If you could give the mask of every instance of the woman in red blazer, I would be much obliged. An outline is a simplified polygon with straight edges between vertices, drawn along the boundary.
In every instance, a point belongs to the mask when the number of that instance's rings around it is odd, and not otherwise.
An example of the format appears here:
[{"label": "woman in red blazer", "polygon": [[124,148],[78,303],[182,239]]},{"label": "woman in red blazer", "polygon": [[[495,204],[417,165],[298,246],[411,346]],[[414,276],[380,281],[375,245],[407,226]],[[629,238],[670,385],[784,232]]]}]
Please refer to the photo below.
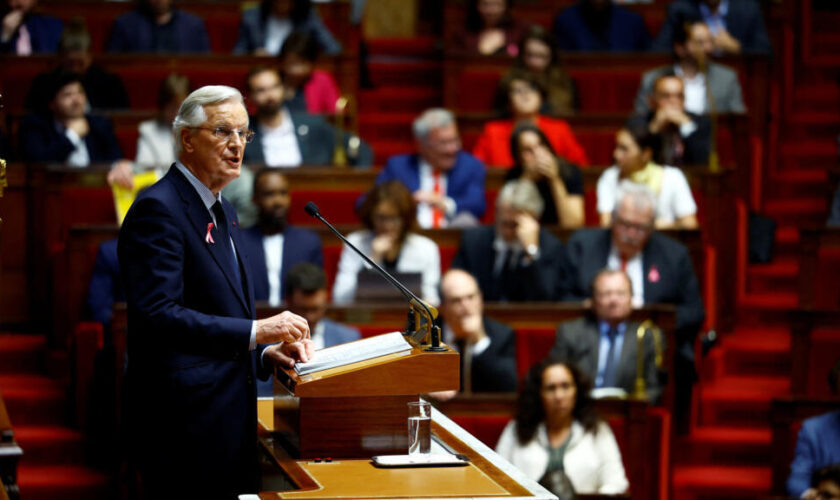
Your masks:
[{"label": "woman in red blazer", "polygon": [[483,161],[488,167],[509,168],[514,164],[510,149],[510,136],[516,123],[522,121],[534,123],[543,131],[558,156],[573,164],[580,166],[589,166],[589,161],[585,152],[575,137],[566,120],[544,116],[539,113],[545,97],[545,90],[535,76],[523,71],[513,71],[502,84],[506,88],[509,99],[509,106],[512,118],[508,119],[491,121],[486,124],[473,149],[473,155]]}]

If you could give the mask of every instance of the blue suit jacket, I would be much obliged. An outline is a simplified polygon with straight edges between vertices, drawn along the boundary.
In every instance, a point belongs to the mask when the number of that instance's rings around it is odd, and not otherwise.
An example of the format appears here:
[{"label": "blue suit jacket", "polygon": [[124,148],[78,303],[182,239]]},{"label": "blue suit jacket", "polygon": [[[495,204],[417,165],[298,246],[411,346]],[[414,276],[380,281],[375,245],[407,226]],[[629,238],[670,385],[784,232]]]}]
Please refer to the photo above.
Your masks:
[{"label": "blue suit jacket", "polygon": [[104,242],[99,246],[89,288],[87,304],[92,319],[110,328],[114,302],[125,302],[125,294],[121,283],[117,249],[117,239],[112,239]]},{"label": "blue suit jacket", "polygon": [[[753,0],[730,0],[727,14],[725,20],[728,32],[742,44],[742,52],[749,53],[762,53],[769,54],[772,49],[766,30],[760,6]],[[694,20],[702,20],[699,4],[699,0],[678,0],[671,3],[668,7],[666,19],[658,35],[652,43],[651,49],[655,51],[671,52],[672,48],[674,35],[679,25]]]},{"label": "blue suit jacket", "polygon": [[[483,163],[471,154],[463,151],[459,151],[454,167],[448,172],[446,195],[452,198],[456,204],[456,213],[469,212],[479,219],[483,216],[486,206],[484,184],[486,172]],[[404,184],[412,194],[420,188],[420,170],[419,165],[420,157],[416,154],[404,154],[390,157],[385,166],[376,179],[376,185],[393,180],[396,180]]]},{"label": "blue suit jacket", "polygon": [[[281,294],[285,296],[285,281],[289,270],[300,262],[308,262],[323,267],[323,258],[321,240],[316,234],[308,230],[287,226],[284,231],[282,262],[280,274],[280,286]],[[267,301],[269,297],[269,286],[263,242],[263,233],[257,225],[242,231],[242,242],[250,258],[248,261],[249,273],[253,280],[254,286],[254,296],[256,301]]]},{"label": "blue suit jacket", "polygon": [[787,481],[787,489],[789,494],[794,497],[799,498],[804,491],[809,488],[812,473],[825,466],[840,463],[840,410],[806,419],[803,423],[799,433],[795,449],[795,454],[791,467],[790,475]]},{"label": "blue suit jacket", "polygon": [[[30,36],[33,54],[40,53],[52,53],[56,52],[63,29],[63,23],[57,18],[50,16],[30,13],[26,15],[24,23]],[[0,53],[14,53],[19,37],[19,29],[6,43],[0,43]]]},{"label": "blue suit jacket", "polygon": [[[54,162],[65,162],[74,149],[73,145],[65,135],[57,129],[52,116],[46,117],[40,115],[30,114],[23,118],[20,127],[20,154],[23,159],[29,161]],[[122,153],[112,125],[108,118],[95,115],[86,115],[89,125],[89,133],[84,139],[89,155],[91,163],[109,163],[122,158]]]},{"label": "blue suit jacket", "polygon": [[[108,46],[108,52],[155,52],[153,40],[155,27],[153,19],[140,10],[135,10],[122,15],[115,20]],[[174,24],[173,29],[175,35],[174,46],[167,47],[165,52],[180,53],[210,52],[210,42],[203,20],[195,15],[175,9],[170,22]]]},{"label": "blue suit jacket", "polygon": [[560,49],[570,51],[646,51],[650,44],[650,38],[641,15],[630,10],[619,6],[612,5],[609,24],[603,36],[592,31],[585,20],[579,4],[568,7],[555,18],[553,30]]},{"label": "blue suit jacket", "polygon": [[[235,271],[221,244],[204,241],[212,217],[193,187],[177,168],[171,168],[166,176],[139,196],[127,214],[119,235],[118,253],[127,302],[127,370],[125,379],[126,415],[131,447],[150,497],[204,496],[229,499],[242,492],[255,493],[259,487],[256,432],[256,395],[257,357],[263,346],[248,350],[254,313],[253,288],[247,265],[240,265],[241,283],[235,277]],[[229,222],[229,231],[241,262],[249,260],[233,208],[225,199],[222,204]],[[269,372],[260,370],[260,377],[266,378]]]},{"label": "blue suit jacket", "polygon": [[[234,47],[234,54],[248,54],[260,48],[265,48],[267,17],[262,10],[262,7],[258,6],[243,11],[240,25],[238,38]],[[323,23],[314,8],[305,20],[293,26],[293,31],[301,31],[314,38],[323,52],[329,55],[335,55],[341,52],[341,46]]]}]

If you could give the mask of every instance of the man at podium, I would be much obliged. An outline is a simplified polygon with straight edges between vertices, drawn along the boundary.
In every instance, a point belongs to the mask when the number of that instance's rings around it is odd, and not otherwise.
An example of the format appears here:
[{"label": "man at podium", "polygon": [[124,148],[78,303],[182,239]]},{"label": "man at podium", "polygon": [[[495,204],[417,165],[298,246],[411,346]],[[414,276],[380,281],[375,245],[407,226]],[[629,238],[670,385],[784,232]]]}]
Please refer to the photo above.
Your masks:
[{"label": "man at podium", "polygon": [[265,378],[270,374],[269,363],[292,366],[296,360],[306,361],[313,351],[306,320],[288,311],[264,320],[255,320],[253,277],[248,275],[247,256],[234,209],[220,194],[222,188],[239,175],[244,149],[253,136],[240,92],[227,86],[207,86],[194,91],[182,104],[173,126],[178,160],[163,179],[140,194],[127,215],[119,236],[118,253],[127,303],[127,368],[125,381],[126,419],[129,453],[140,474],[142,497],[158,499],[179,498],[226,499],[259,491],[255,377]]}]

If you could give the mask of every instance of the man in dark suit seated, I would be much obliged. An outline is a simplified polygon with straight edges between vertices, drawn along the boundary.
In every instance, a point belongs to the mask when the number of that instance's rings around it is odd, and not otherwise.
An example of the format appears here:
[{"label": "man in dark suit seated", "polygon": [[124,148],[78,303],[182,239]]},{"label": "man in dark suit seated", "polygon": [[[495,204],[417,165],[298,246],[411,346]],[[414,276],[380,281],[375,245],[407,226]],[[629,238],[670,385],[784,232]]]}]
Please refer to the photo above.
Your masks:
[{"label": "man in dark suit seated", "polygon": [[770,54],[772,48],[765,27],[760,5],[754,0],[676,0],[669,5],[665,21],[659,33],[652,45],[652,50],[665,52],[671,49],[674,36],[680,25],[700,19],[707,24],[712,31],[716,53],[727,54],[754,53]]},{"label": "man in dark suit seated", "polygon": [[496,225],[468,229],[463,232],[459,248],[452,262],[452,267],[463,269],[476,278],[485,301],[546,301],[555,300],[561,274],[562,243],[548,231],[540,226],[538,221],[543,209],[543,202],[534,183],[527,180],[516,180],[506,183],[500,191],[496,203]]},{"label": "man in dark suit seated", "polygon": [[[592,284],[592,314],[578,319],[562,323],[557,328],[555,344],[551,353],[569,360],[590,377],[595,388],[620,388],[628,394],[634,393],[637,364],[637,330],[640,323],[628,321],[632,308],[632,285],[626,273],[620,270],[604,269],[596,275]],[[644,339],[643,362],[646,392],[650,401],[658,401],[661,391],[652,335],[646,334]]]},{"label": "man in dark suit seated", "polygon": [[[517,391],[517,379],[514,332],[510,327],[485,316],[483,312],[483,298],[475,278],[463,270],[451,269],[444,274],[441,281],[441,316],[443,323],[443,340],[449,345],[457,349],[461,356],[461,393],[512,392]],[[458,391],[443,391],[430,394],[435,399],[446,400],[456,395]]]},{"label": "man in dark suit seated", "polygon": [[621,6],[613,5],[612,0],[580,0],[574,5],[566,8],[555,18],[553,31],[560,49],[566,51],[631,51],[636,52],[648,50],[650,42],[650,36],[641,15]]},{"label": "man in dark suit seated", "polygon": [[242,232],[243,242],[250,257],[248,264],[254,285],[255,301],[268,301],[271,306],[278,306],[284,299],[285,282],[290,269],[300,262],[310,262],[320,267],[323,263],[321,240],[314,232],[288,225],[287,216],[291,200],[290,187],[287,179],[279,170],[266,167],[255,173],[253,184],[253,202],[258,208],[258,220],[256,225]]},{"label": "man in dark suit seated", "polygon": [[[300,262],[288,272],[285,289],[286,304],[290,311],[305,318],[310,326],[312,343],[315,350],[361,339],[361,334],[357,329],[341,324],[326,317],[329,301],[329,293],[324,272],[320,266],[309,262]],[[263,397],[273,395],[273,380],[263,381],[258,382],[258,395]]]},{"label": "man in dark suit seated", "polygon": [[118,254],[127,303],[127,367],[123,385],[128,455],[138,470],[146,498],[236,498],[238,494],[260,492],[256,404],[256,378],[267,379],[274,364],[292,367],[296,361],[307,361],[313,352],[306,320],[288,311],[256,321],[252,279],[247,263],[249,258],[233,208],[220,194],[223,187],[240,173],[243,150],[250,139],[248,117],[241,94],[229,86],[206,86],[191,93],[182,104],[173,126],[178,160],[161,180],[141,193],[129,211],[119,234]]},{"label": "man in dark suit seated", "polygon": [[[252,69],[246,79],[249,98],[256,107],[256,114],[251,117],[255,140],[246,151],[245,162],[249,164],[263,164],[273,167],[328,166],[334,165],[336,143],[339,132],[321,116],[304,113],[290,113],[285,104],[283,83],[277,69],[273,67],[261,66]],[[357,167],[369,167],[373,162],[373,152],[368,144],[363,141],[357,136],[344,132],[342,138],[343,146],[349,165]]]},{"label": "man in dark suit seated", "polygon": [[62,33],[63,25],[59,19],[37,12],[37,0],[6,0],[0,10],[0,18],[2,29],[0,33],[0,53],[24,56],[41,53],[54,53]]},{"label": "man in dark suit seated", "polygon": [[198,16],[173,8],[173,0],[138,0],[136,9],[120,16],[114,22],[108,46],[108,52],[173,53],[201,53],[210,51],[210,42],[203,20]]},{"label": "man in dark suit seated", "polygon": [[710,146],[711,124],[708,115],[698,115],[685,111],[685,94],[683,81],[671,71],[657,78],[653,86],[653,90],[649,97],[649,106],[651,110],[647,115],[631,118],[629,123],[646,123],[650,132],[661,137],[661,149],[654,160],[659,164],[672,166],[695,165],[704,165],[708,162]]},{"label": "man in dark suit seated", "polygon": [[609,229],[585,229],[575,232],[565,245],[562,263],[562,298],[567,301],[582,301],[589,297],[590,283],[603,268],[625,270],[632,284],[634,307],[646,304],[673,304],[676,308],[676,330],[675,361],[676,407],[686,419],[679,422],[686,426],[691,399],[691,389],[695,378],[694,363],[694,341],[705,317],[705,313],[692,263],[687,249],[681,244],[653,230],[656,200],[652,192],[644,186],[625,183],[618,194],[616,206]]},{"label": "man in dark suit seated", "polygon": [[461,227],[474,226],[484,213],[486,204],[484,192],[485,167],[482,162],[469,153],[462,150],[455,117],[450,111],[439,108],[425,110],[414,122],[412,127],[418,153],[396,155],[389,158],[383,170],[376,179],[376,185],[395,180],[401,182],[412,193],[417,204],[417,221],[421,228]]}]

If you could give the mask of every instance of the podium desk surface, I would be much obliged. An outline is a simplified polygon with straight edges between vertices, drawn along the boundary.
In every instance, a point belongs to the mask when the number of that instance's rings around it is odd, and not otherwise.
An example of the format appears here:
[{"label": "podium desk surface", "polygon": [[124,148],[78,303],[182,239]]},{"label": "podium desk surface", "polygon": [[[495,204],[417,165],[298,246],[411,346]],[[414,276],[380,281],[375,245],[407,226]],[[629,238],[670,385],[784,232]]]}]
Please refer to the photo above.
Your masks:
[{"label": "podium desk surface", "polygon": [[[554,495],[529,478],[433,407],[432,422],[433,438],[453,451],[467,456],[471,460],[467,466],[454,467],[376,468],[369,457],[336,460],[329,463],[315,463],[310,460],[298,460],[276,453],[279,445],[262,443],[299,489],[279,492],[262,491],[259,496],[262,500],[275,499],[331,499],[364,498],[376,499],[389,498],[413,498],[454,500],[472,498],[537,499],[557,499]],[[258,398],[258,417],[261,435],[271,435],[274,419],[274,398]]]}]

